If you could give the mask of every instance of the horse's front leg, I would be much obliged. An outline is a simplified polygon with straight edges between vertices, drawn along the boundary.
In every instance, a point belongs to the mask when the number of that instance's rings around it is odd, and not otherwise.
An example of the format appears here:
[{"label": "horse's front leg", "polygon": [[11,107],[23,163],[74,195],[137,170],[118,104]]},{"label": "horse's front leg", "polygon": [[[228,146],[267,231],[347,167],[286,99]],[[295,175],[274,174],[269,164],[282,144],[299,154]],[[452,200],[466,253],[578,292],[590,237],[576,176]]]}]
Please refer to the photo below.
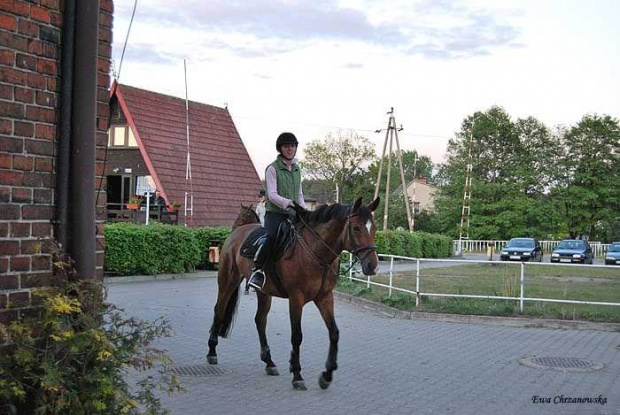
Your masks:
[{"label": "horse's front leg", "polygon": [[289,313],[291,325],[291,338],[292,348],[290,360],[290,372],[293,373],[293,378],[292,383],[295,390],[307,390],[305,383],[301,375],[300,354],[300,348],[303,338],[301,326],[302,311],[304,303],[303,297],[299,295],[295,296],[289,296]]},{"label": "horse's front leg", "polygon": [[329,293],[319,299],[315,300],[315,303],[320,312],[323,319],[328,329],[330,342],[328,357],[326,363],[326,370],[319,378],[319,386],[323,389],[327,389],[331,383],[333,371],[337,370],[337,360],[339,336],[339,330],[336,324],[334,316],[334,308],[333,293],[330,291]]},{"label": "horse's front leg", "polygon": [[270,310],[272,297],[257,291],[257,295],[258,305],[255,317],[255,323],[257,328],[261,350],[260,355],[261,360],[266,363],[266,372],[268,375],[275,376],[280,375],[275,364],[272,360],[267,340],[266,333],[267,316]]}]

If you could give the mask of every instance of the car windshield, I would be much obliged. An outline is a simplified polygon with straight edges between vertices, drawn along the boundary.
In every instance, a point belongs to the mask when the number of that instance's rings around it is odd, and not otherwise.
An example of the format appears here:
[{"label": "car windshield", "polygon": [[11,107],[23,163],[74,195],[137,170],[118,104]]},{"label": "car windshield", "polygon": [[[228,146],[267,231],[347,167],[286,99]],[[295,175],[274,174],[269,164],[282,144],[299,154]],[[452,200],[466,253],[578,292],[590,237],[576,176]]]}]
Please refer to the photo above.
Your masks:
[{"label": "car windshield", "polygon": [[529,248],[534,247],[534,241],[530,239],[511,239],[506,247],[511,248]]},{"label": "car windshield", "polygon": [[584,249],[585,245],[583,241],[575,240],[566,240],[568,241],[563,241],[558,245],[558,249]]},{"label": "car windshield", "polygon": [[609,249],[609,252],[620,252],[620,244],[612,244]]}]

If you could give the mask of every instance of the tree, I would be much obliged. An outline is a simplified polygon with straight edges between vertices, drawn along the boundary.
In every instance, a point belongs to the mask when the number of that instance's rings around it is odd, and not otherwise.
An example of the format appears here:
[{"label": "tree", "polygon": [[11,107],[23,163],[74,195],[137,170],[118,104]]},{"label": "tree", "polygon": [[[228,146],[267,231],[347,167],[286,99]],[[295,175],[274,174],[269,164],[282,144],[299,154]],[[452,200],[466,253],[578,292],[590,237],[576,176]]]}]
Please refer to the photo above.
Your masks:
[{"label": "tree", "polygon": [[339,130],[336,134],[329,133],[324,140],[314,140],[305,147],[305,157],[301,164],[305,172],[311,179],[324,180],[334,185],[336,202],[341,202],[342,198],[342,191],[344,186],[362,171],[364,164],[370,162],[375,156],[374,146],[369,139],[350,131],[348,135]]},{"label": "tree", "polygon": [[612,230],[620,217],[620,128],[619,121],[609,116],[585,115],[578,124],[565,131],[560,138],[560,146],[566,150],[561,156],[562,174],[558,175],[558,182],[552,193],[560,213],[564,216],[569,236],[576,237],[584,234],[594,239],[606,239],[612,237]]}]

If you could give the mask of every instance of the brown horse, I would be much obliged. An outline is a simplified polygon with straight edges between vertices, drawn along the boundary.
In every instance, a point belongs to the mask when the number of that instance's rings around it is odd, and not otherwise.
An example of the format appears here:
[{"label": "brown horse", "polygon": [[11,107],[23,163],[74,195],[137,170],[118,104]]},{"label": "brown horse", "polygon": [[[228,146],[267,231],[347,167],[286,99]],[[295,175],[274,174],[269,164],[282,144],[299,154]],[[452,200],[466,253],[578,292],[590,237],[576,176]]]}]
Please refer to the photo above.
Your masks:
[{"label": "brown horse", "polygon": [[258,215],[255,211],[252,204],[245,206],[242,202],[240,212],[233,224],[232,228],[234,229],[240,226],[248,224],[257,224],[261,222]]},{"label": "brown horse", "polygon": [[[267,315],[270,309],[272,296],[289,298],[289,311],[292,333],[291,337],[292,349],[290,360],[290,370],[293,374],[293,387],[298,390],[307,389],[301,374],[300,357],[300,347],[302,340],[301,318],[303,306],[311,300],[315,303],[328,329],[330,344],[325,370],[319,378],[319,384],[322,389],[328,388],[332,380],[333,371],[337,369],[337,357],[339,333],[334,316],[333,290],[337,283],[338,273],[338,257],[343,250],[350,251],[360,259],[363,273],[370,276],[376,273],[378,262],[374,240],[376,229],[372,213],[378,205],[379,197],[367,206],[363,206],[360,197],[353,206],[338,204],[323,206],[312,213],[296,207],[298,219],[294,225],[295,243],[291,244],[282,255],[282,259],[272,267],[265,270],[267,278],[262,292],[257,292],[258,306],[255,318],[261,348],[260,357],[265,364],[267,375],[279,375],[278,371],[272,359],[266,336]],[[210,364],[217,364],[217,349],[218,337],[228,337],[239,300],[239,285],[244,277],[250,274],[253,261],[240,255],[240,249],[247,236],[260,225],[250,224],[240,226],[233,230],[222,247],[218,275],[218,295],[208,342],[209,350],[206,358]]]}]

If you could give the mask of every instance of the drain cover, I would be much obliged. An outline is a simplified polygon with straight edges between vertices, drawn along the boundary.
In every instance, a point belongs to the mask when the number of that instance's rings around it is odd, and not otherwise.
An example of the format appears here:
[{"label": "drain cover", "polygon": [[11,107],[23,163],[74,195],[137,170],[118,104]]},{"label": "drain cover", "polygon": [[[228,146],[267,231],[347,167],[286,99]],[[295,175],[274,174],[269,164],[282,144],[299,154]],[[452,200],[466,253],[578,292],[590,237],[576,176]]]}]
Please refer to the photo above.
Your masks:
[{"label": "drain cover", "polygon": [[600,363],[577,358],[565,357],[534,357],[530,358],[524,358],[519,360],[519,363],[529,367],[549,369],[566,372],[583,372],[594,371],[602,369],[604,365]]},{"label": "drain cover", "polygon": [[228,374],[232,373],[232,371],[227,369],[223,369],[219,367],[212,365],[189,365],[187,366],[179,366],[172,369],[171,372],[181,376],[203,377],[210,376],[216,376]]}]

